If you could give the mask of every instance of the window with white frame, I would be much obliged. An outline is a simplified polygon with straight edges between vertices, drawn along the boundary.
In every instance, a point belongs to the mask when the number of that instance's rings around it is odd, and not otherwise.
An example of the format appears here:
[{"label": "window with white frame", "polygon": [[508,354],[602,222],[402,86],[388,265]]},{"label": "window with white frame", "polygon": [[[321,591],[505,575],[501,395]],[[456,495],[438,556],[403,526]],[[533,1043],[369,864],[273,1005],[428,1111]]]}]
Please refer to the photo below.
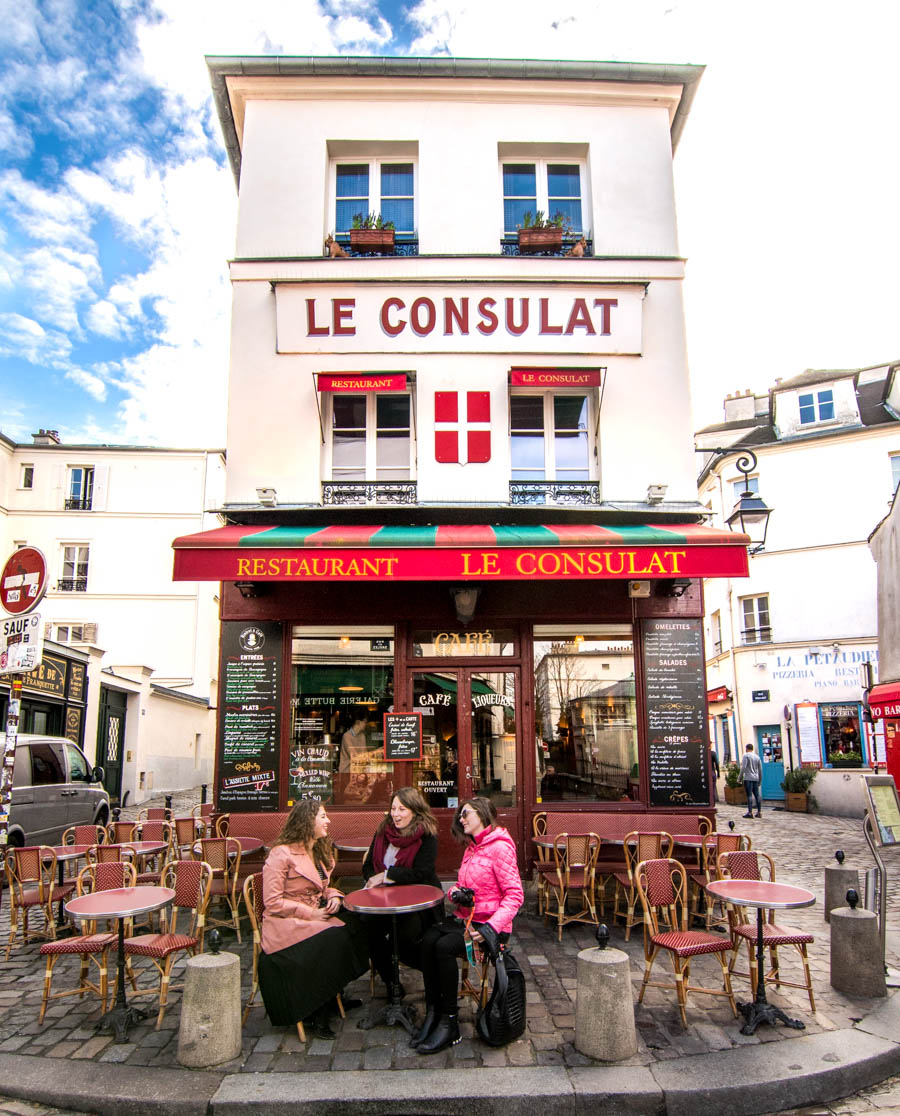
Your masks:
[{"label": "window with white frame", "polygon": [[34,464],[21,464],[19,488],[32,491],[34,483]]},{"label": "window with white frame", "polygon": [[330,427],[331,481],[408,481],[412,475],[411,396],[404,392],[388,393],[367,392],[358,394],[333,394],[330,405]]},{"label": "window with white frame", "polygon": [[337,161],[333,164],[335,205],[334,212],[335,235],[347,234],[352,229],[354,217],[364,218],[370,213],[380,214],[384,223],[393,222],[396,237],[413,237],[416,227],[416,206],[415,202],[416,164],[413,160],[369,158]]},{"label": "window with white frame", "polygon": [[714,654],[721,654],[722,648],[721,613],[717,610],[711,614],[710,631]]},{"label": "window with white frame", "polygon": [[57,589],[62,592],[85,592],[87,588],[89,557],[89,544],[64,544],[62,548],[61,576],[57,585]]},{"label": "window with white frame", "polygon": [[759,488],[759,477],[753,477],[741,478],[732,482],[733,501],[736,503],[740,501],[742,494],[746,491],[758,496]]},{"label": "window with white frame", "polygon": [[742,643],[747,644],[768,642],[772,639],[768,594],[742,598],[741,602],[742,616]]},{"label": "window with white frame", "polygon": [[835,416],[833,393],[832,389],[824,389],[814,392],[799,394],[798,398],[800,423],[802,425],[833,420]]},{"label": "window with white frame", "polygon": [[67,497],[65,503],[66,510],[91,510],[92,502],[94,487],[94,468],[90,466],[71,466],[68,471]]},{"label": "window with white frame", "polygon": [[582,481],[590,479],[590,455],[589,451],[590,409],[589,396],[583,393],[541,393],[518,393],[510,395],[511,480],[516,481]]},{"label": "window with white frame", "polygon": [[892,492],[896,492],[897,488],[900,483],[900,454],[890,454],[890,460],[892,480]]},{"label": "window with white frame", "polygon": [[520,161],[509,159],[501,163],[502,177],[504,236],[514,236],[518,228],[525,224],[527,212],[534,218],[539,211],[549,220],[561,213],[569,233],[580,236],[584,232],[583,201],[585,194],[583,178],[585,167],[582,161],[558,161],[542,159]]},{"label": "window with white frame", "polygon": [[84,624],[59,624],[55,626],[55,641],[62,643],[75,643],[84,641]]}]

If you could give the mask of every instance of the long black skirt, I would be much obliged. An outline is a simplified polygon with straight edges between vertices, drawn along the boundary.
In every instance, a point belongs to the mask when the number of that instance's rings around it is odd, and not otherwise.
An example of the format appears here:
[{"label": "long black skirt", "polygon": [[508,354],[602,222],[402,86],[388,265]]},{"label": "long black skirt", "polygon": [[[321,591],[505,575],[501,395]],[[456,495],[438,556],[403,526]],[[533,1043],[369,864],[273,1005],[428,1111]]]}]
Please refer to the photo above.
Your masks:
[{"label": "long black skirt", "polygon": [[258,963],[259,987],[270,1022],[276,1026],[291,1025],[303,1020],[335,998],[347,983],[366,972],[369,964],[365,934],[354,916],[345,917],[342,912],[337,917],[345,920],[345,926],[328,928],[298,943],[272,954],[260,953]]}]

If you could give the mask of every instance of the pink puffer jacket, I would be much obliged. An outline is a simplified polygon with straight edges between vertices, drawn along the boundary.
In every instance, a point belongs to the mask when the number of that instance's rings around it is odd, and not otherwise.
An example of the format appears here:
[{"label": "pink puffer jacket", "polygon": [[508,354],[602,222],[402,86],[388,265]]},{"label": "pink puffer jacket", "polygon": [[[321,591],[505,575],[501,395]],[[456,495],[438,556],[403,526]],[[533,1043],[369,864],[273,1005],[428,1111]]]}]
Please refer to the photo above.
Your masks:
[{"label": "pink puffer jacket", "polygon": [[[458,872],[457,886],[471,888],[475,894],[474,922],[488,922],[499,933],[511,932],[514,917],[525,899],[518,869],[515,845],[506,828],[492,827],[482,831],[466,849]],[[456,908],[457,917],[468,918],[468,909]]]}]

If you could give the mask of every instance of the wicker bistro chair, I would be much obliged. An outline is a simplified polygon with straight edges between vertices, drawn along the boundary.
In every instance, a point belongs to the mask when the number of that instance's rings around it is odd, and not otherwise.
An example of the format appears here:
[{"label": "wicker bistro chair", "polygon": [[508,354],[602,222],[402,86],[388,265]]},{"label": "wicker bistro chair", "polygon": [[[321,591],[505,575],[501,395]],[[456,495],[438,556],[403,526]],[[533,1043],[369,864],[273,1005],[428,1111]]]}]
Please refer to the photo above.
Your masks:
[{"label": "wicker bistro chair", "polygon": [[463,958],[461,966],[460,991],[461,995],[473,1001],[473,1009],[476,1014],[484,1007],[487,1001],[489,989],[488,983],[491,964],[490,955],[477,943],[472,943],[478,969],[478,984],[473,980],[470,974],[470,964],[467,957]]},{"label": "wicker bistro chair", "polygon": [[153,820],[141,823],[138,836],[141,841],[162,841],[166,842],[166,848],[156,853],[140,857],[144,865],[138,876],[138,885],[158,885],[166,865],[173,855],[173,827],[171,823],[165,821]]},{"label": "wicker bistro chair", "polygon": [[69,827],[62,833],[61,845],[96,845],[105,843],[107,836],[107,830],[104,826],[86,824]]},{"label": "wicker bistro chair", "polygon": [[215,823],[215,834],[219,837],[224,837],[228,835],[230,823],[230,814],[220,814]]},{"label": "wicker bistro chair", "polygon": [[88,866],[106,863],[113,863],[123,861],[134,864],[136,857],[136,849],[130,844],[109,842],[104,844],[94,845],[87,850],[86,857]]},{"label": "wicker bistro chair", "polygon": [[194,806],[191,812],[192,816],[196,819],[208,823],[215,811],[214,804],[210,803],[204,803]]},{"label": "wicker bistro chair", "polygon": [[[704,887],[704,915],[707,930],[727,921],[726,906],[724,902],[709,895],[705,890],[705,885],[719,878],[718,871],[719,858],[725,853],[742,850],[749,850],[752,844],[750,836],[734,832],[720,833],[716,832],[711,835],[714,844],[704,846],[703,879],[698,878],[697,884]],[[700,918],[698,903],[694,908],[694,916]]]},{"label": "wicker bistro chair", "polygon": [[203,833],[198,830],[197,818],[191,817],[189,818],[176,818],[173,823],[174,831],[173,846],[179,857],[191,858],[193,854],[192,850],[196,841],[205,835],[205,829]]},{"label": "wicker bistro chair", "polygon": [[[175,896],[165,932],[138,935],[125,940],[125,953],[129,963],[133,957],[148,958],[159,974],[159,986],[153,989],[136,986],[136,995],[158,995],[159,1001],[156,1029],[160,1029],[167,1004],[172,967],[178,954],[186,952],[192,955],[199,949],[202,953],[205,916],[209,901],[213,871],[207,863],[194,860],[182,860],[169,863],[163,874],[163,886],[174,888]],[[178,914],[180,910],[190,910],[190,918],[186,933],[178,933]]]},{"label": "wicker bistro chair", "polygon": [[616,889],[613,917],[614,922],[619,915],[621,898],[625,920],[625,940],[629,941],[632,927],[639,921],[635,916],[635,911],[638,904],[638,896],[635,880],[635,869],[640,862],[647,860],[666,859],[672,855],[673,837],[665,831],[649,832],[633,831],[624,838],[623,848],[625,859],[625,869],[614,873]]},{"label": "wicker bistro chair", "polygon": [[[555,839],[553,849],[555,875],[547,877],[551,896],[557,907],[558,940],[562,941],[562,928],[572,922],[584,922],[599,925],[594,898],[595,869],[601,841],[597,833],[581,834],[560,833]],[[582,906],[575,913],[569,914],[567,908],[569,898],[574,895],[580,896]]]},{"label": "wicker bistro chair", "polygon": [[[637,1003],[642,1003],[647,986],[676,989],[682,1023],[687,1028],[686,1009],[687,996],[690,992],[726,996],[736,1018],[737,1010],[730,982],[730,972],[725,956],[731,949],[730,939],[704,931],[689,931],[687,927],[688,903],[686,873],[683,865],[670,857],[640,862],[635,870],[635,882],[644,912],[644,946],[646,967]],[[722,970],[723,989],[712,989],[690,984],[691,959],[702,954],[717,954]],[[674,984],[650,981],[652,967],[661,949],[671,954],[675,978]],[[662,930],[660,926],[661,915],[667,914],[669,929]]]},{"label": "wicker bistro chair", "polygon": [[[550,893],[548,877],[555,875],[556,868],[551,849],[536,846],[536,858],[534,865],[538,910],[538,915],[544,915],[549,905]],[[545,838],[547,833],[547,813],[543,811],[534,815],[532,821],[533,835],[536,840]]]},{"label": "wicker bistro chair", "polygon": [[[8,960],[21,924],[23,945],[37,938],[55,940],[57,927],[53,912],[53,904],[68,898],[75,889],[75,880],[68,880],[61,885],[57,884],[57,861],[55,852],[48,846],[34,846],[18,847],[6,846],[6,870],[10,899],[10,931],[5,957]],[[43,916],[45,926],[40,930],[29,930],[29,913],[36,910]]]},{"label": "wicker bistro chair", "polygon": [[[782,986],[803,989],[807,992],[812,1012],[816,1011],[812,985],[807,946],[814,942],[814,934],[776,924],[774,910],[770,909],[763,914],[763,943],[769,952],[770,968],[764,977],[767,983],[774,982],[776,988]],[[734,944],[729,971],[734,975],[750,979],[752,995],[755,996],[758,977],[756,952],[757,938],[757,926],[755,917],[749,919],[745,908],[728,904],[728,916]],[[720,878],[775,881],[775,869],[773,860],[767,853],[740,850],[722,853],[718,861]],[[778,946],[794,946],[800,954],[805,978],[803,982],[785,980],[781,975]],[[736,971],[734,967],[742,944],[746,944],[749,958],[749,974]]]},{"label": "wicker bistro chair", "polygon": [[171,822],[173,815],[170,809],[163,807],[152,807],[143,809],[138,812],[137,820],[139,823],[143,821],[164,821]]},{"label": "wicker bistro chair", "polygon": [[210,898],[225,901],[232,917],[225,919],[207,916],[206,924],[208,929],[214,926],[229,926],[235,930],[238,943],[241,943],[238,884],[240,872],[241,846],[236,839],[224,837],[204,838],[194,843],[200,845],[200,852],[194,854],[196,859],[207,863],[212,870],[212,879],[210,887]]},{"label": "wicker bistro chair", "polygon": [[136,833],[137,823],[128,821],[117,821],[110,823],[107,827],[107,840],[111,843],[122,843],[137,839]]},{"label": "wicker bistro chair", "polygon": [[[49,1001],[74,995],[82,997],[89,991],[95,993],[101,1001],[101,1013],[106,1013],[109,995],[108,958],[110,949],[116,945],[117,933],[109,931],[97,933],[95,922],[83,922],[81,934],[44,943],[39,954],[46,959],[39,1023],[43,1022]],[[79,895],[92,891],[134,886],[135,872],[134,866],[120,862],[85,867],[78,875],[77,890]],[[78,985],[52,993],[51,989],[54,967],[62,956],[77,956],[81,960]],[[90,978],[90,967],[93,963],[97,967],[96,983]]]}]

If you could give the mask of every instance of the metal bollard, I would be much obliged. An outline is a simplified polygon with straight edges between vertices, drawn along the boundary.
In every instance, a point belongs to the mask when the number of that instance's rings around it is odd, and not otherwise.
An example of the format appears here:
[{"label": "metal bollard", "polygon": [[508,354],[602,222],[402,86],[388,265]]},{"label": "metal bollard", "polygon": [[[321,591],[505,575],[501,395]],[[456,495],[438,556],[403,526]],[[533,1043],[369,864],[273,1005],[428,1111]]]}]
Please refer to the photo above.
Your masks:
[{"label": "metal bollard", "polygon": [[171,811],[172,807],[172,795],[170,794],[165,795],[164,803],[165,809]]},{"label": "metal bollard", "polygon": [[207,784],[201,784],[201,804],[207,804],[207,799],[208,789]]},{"label": "metal bollard", "polygon": [[863,880],[863,907],[877,914],[878,910],[877,905],[876,883],[877,879],[877,870],[874,866],[866,869],[862,870]]}]

